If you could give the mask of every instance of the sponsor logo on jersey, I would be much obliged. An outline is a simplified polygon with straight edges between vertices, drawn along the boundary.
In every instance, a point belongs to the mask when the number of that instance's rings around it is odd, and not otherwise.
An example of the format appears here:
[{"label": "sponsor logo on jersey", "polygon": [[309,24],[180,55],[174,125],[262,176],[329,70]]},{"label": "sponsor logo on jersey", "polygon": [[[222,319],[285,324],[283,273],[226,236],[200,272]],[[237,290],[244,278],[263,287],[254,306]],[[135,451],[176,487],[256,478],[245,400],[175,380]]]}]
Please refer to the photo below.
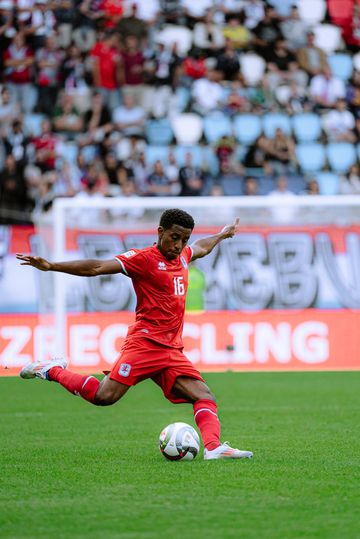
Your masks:
[{"label": "sponsor logo on jersey", "polygon": [[130,365],[126,363],[122,363],[120,366],[119,371],[118,371],[120,375],[124,377],[128,377],[130,373],[131,369],[131,365]]},{"label": "sponsor logo on jersey", "polygon": [[163,262],[161,260],[158,264],[158,269],[161,270],[166,270],[166,264]]},{"label": "sponsor logo on jersey", "polygon": [[188,267],[188,265],[184,257],[182,255],[180,258],[182,264],[185,269],[189,268]]},{"label": "sponsor logo on jersey", "polygon": [[137,253],[133,250],[131,250],[129,251],[124,253],[123,256],[127,258],[129,258],[136,254]]}]

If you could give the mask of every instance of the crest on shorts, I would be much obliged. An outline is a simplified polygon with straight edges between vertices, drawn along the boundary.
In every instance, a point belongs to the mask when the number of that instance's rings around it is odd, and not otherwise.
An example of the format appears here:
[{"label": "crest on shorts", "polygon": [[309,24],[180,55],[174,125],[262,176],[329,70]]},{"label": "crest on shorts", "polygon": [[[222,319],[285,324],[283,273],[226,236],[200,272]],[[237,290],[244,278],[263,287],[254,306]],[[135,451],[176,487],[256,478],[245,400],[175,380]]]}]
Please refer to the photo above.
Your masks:
[{"label": "crest on shorts", "polygon": [[120,375],[124,377],[128,377],[130,373],[131,369],[131,365],[126,363],[122,363],[118,371]]},{"label": "crest on shorts", "polygon": [[182,255],[180,258],[182,264],[185,269],[189,268],[188,267],[188,265],[184,257]]}]

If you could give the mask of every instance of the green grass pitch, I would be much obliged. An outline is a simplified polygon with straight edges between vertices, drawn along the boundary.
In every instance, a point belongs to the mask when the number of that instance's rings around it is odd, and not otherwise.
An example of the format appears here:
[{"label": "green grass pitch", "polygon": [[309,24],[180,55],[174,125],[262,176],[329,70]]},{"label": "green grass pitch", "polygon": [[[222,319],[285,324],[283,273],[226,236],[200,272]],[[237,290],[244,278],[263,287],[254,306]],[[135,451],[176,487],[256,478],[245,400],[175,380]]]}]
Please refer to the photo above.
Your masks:
[{"label": "green grass pitch", "polygon": [[223,428],[223,439],[241,448],[254,450],[254,459],[250,461],[220,461],[204,462],[201,455],[193,462],[166,462],[158,450],[158,435],[164,426],[176,420],[184,421],[194,425],[191,406],[174,406],[166,401],[158,387],[148,381],[131,390],[122,401],[109,408],[98,408],[72,396],[55,383],[7,378],[0,379],[0,435],[1,443],[0,496],[0,539],[156,539],[160,538],[239,539],[360,539],[359,506],[360,484],[360,373],[255,373],[236,374],[230,373],[206,375],[206,379],[217,397]]}]

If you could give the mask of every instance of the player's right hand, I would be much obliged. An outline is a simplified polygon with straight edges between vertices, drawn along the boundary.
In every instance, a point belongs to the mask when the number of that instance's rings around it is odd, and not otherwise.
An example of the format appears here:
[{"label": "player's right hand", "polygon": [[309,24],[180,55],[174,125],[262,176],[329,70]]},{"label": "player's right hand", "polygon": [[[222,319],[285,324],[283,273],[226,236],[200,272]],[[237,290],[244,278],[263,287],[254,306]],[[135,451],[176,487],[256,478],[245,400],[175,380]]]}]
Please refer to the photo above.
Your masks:
[{"label": "player's right hand", "polygon": [[21,261],[21,265],[27,265],[32,266],[42,271],[49,271],[51,268],[51,264],[46,259],[39,257],[29,255],[25,255],[20,253],[16,253],[16,258]]}]

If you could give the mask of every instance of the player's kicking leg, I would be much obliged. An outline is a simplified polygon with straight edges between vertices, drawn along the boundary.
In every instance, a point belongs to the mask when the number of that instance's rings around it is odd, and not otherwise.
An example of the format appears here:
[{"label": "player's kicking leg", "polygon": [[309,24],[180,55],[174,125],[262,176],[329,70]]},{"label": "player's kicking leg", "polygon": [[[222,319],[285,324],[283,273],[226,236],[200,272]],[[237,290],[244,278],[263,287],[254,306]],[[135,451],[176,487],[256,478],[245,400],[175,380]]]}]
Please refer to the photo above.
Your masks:
[{"label": "player's kicking leg", "polygon": [[173,390],[175,394],[187,399],[188,401],[193,403],[194,411],[194,418],[199,429],[205,446],[204,455],[204,460],[227,459],[235,459],[252,458],[254,454],[250,451],[241,450],[231,447],[227,442],[221,443],[220,438],[220,424],[217,413],[217,406],[214,398],[206,384],[200,380],[193,378],[180,376],[176,380]]},{"label": "player's kicking leg", "polygon": [[101,382],[93,376],[76,374],[66,369],[67,363],[65,359],[54,359],[56,360],[45,362],[36,362],[26,365],[20,372],[20,376],[25,379],[39,378],[45,380],[57,382],[67,389],[72,394],[82,397],[93,404],[101,406],[105,406],[113,404],[119,400],[128,390],[129,386],[120,383],[106,376]]}]

